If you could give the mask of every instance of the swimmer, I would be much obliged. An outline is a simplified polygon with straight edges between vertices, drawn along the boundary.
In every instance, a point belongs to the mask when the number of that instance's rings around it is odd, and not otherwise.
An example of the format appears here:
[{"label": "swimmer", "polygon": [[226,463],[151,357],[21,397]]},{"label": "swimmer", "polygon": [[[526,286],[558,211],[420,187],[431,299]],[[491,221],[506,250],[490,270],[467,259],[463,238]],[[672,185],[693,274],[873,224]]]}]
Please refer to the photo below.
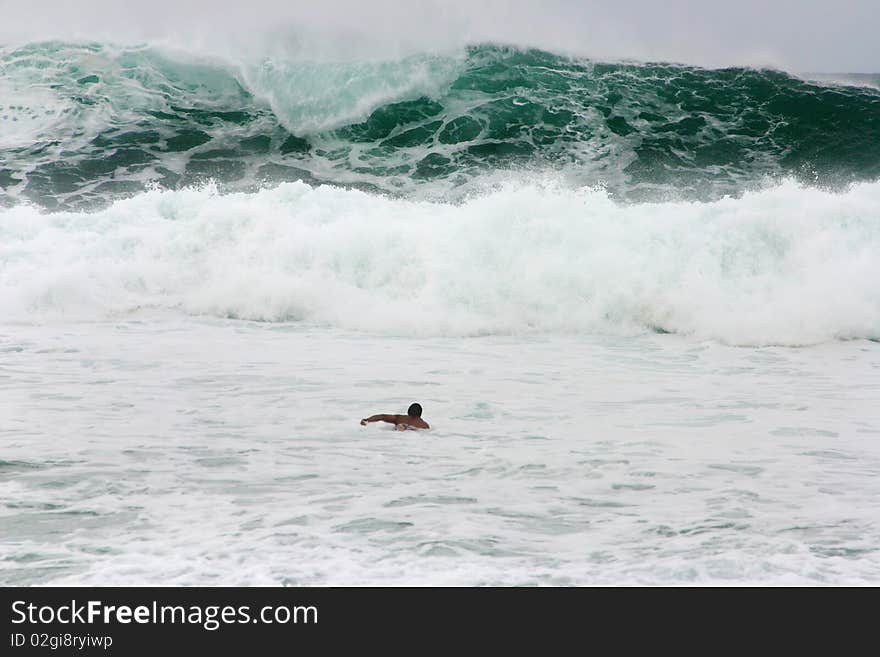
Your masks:
[{"label": "swimmer", "polygon": [[421,417],[422,413],[422,409],[421,405],[417,403],[412,403],[409,408],[406,415],[400,415],[380,414],[371,416],[360,421],[361,426],[366,426],[368,423],[380,421],[395,424],[396,429],[402,431],[409,428],[416,429],[430,429],[429,425]]}]

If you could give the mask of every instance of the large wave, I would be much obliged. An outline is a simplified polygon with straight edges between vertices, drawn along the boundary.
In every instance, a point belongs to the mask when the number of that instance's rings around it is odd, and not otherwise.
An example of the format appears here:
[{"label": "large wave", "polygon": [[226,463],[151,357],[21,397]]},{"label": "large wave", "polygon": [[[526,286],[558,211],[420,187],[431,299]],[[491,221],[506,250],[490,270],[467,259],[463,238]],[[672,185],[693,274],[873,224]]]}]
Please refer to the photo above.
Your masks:
[{"label": "large wave", "polygon": [[604,190],[574,190],[520,181],[456,205],[399,199],[332,187],[290,183],[255,193],[218,194],[214,188],[148,192],[95,213],[43,212],[24,204],[0,212],[0,306],[7,322],[118,317],[145,308],[264,321],[295,320],[352,330],[401,335],[440,336],[566,332],[633,333],[643,331],[667,331],[736,344],[805,344],[840,338],[880,338],[880,183],[856,184],[843,195],[786,182],[774,188],[713,202],[617,203]]},{"label": "large wave", "polygon": [[616,198],[628,200],[692,199],[715,200],[789,177],[807,184],[840,189],[853,182],[880,178],[880,90],[871,87],[806,81],[778,71],[735,68],[711,70],[678,65],[592,62],[538,51],[479,45],[452,54],[412,55],[401,59],[339,62],[262,57],[230,61],[162,51],[156,48],[50,42],[0,50],[0,204],[11,205],[25,200],[52,209],[92,208],[152,187],[176,189],[213,180],[224,190],[254,190],[267,183],[297,180],[357,187],[411,198],[460,199],[500,171],[553,171],[574,187],[601,184]]}]

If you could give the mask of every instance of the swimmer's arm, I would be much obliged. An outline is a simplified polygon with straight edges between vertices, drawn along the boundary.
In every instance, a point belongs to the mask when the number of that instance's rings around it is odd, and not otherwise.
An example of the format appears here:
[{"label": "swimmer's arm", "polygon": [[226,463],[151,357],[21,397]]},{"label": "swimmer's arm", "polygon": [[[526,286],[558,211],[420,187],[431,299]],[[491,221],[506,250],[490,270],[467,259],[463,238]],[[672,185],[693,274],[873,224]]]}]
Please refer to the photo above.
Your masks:
[{"label": "swimmer's arm", "polygon": [[362,419],[360,423],[363,427],[368,423],[380,421],[394,424],[398,424],[400,416],[397,415],[379,414]]}]

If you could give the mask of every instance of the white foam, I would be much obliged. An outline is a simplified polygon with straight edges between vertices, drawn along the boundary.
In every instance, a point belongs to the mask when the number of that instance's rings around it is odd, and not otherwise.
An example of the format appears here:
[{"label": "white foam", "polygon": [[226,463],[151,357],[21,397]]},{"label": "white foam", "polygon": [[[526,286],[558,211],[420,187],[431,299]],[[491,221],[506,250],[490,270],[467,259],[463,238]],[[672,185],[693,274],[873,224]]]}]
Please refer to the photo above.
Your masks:
[{"label": "white foam", "polygon": [[72,103],[59,97],[51,90],[27,84],[16,84],[11,80],[0,79],[0,150],[23,148],[33,145],[39,138],[59,130],[61,126],[67,122],[75,109]]},{"label": "white foam", "polygon": [[[37,585],[592,585],[875,585],[880,579],[880,403],[880,345],[846,341],[807,348],[735,348],[673,336],[606,337],[584,336],[399,339],[304,327],[190,318],[141,316],[132,321],[0,327],[0,585]],[[400,433],[388,425],[359,426],[358,419],[372,413],[402,412],[412,400],[422,403],[431,431]]]},{"label": "white foam", "polygon": [[710,203],[616,204],[603,190],[566,190],[535,184],[512,184],[457,205],[391,199],[355,191],[293,183],[252,194],[221,195],[210,189],[147,193],[92,214],[46,214],[22,205],[0,212],[0,303],[6,319],[30,321],[69,317],[91,319],[153,307],[269,321],[295,319],[373,333],[421,336],[540,332],[637,332],[655,328],[737,344],[809,344],[833,339],[880,336],[880,183],[856,185],[844,194],[827,193],[788,182],[772,189]]}]

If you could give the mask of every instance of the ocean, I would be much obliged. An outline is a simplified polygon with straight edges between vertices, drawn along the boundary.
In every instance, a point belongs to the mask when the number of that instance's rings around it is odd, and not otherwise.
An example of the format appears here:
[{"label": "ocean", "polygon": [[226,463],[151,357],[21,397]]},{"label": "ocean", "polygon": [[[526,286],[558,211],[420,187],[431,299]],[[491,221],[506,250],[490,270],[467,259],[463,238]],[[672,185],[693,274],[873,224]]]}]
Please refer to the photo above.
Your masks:
[{"label": "ocean", "polygon": [[[880,575],[880,74],[797,75],[774,69],[706,68],[658,62],[608,62],[507,45],[479,44],[453,50],[347,61],[270,56],[231,58],[153,44],[44,41],[0,47],[0,585],[878,585]],[[402,413],[418,400],[432,429],[404,432],[358,420],[373,413]]]}]

